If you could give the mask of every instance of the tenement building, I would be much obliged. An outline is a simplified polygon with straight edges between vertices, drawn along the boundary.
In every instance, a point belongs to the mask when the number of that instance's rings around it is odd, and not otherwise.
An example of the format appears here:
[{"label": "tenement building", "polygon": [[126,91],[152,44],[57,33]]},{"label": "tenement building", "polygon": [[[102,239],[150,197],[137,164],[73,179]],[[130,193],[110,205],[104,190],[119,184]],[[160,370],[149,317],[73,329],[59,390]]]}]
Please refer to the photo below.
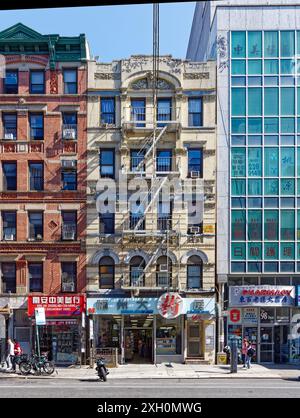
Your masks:
[{"label": "tenement building", "polygon": [[217,134],[217,226],[217,279],[223,302],[224,337],[220,341],[219,350],[233,339],[237,339],[240,346],[244,336],[256,344],[256,361],[274,363],[299,362],[300,354],[300,341],[296,323],[299,310],[300,258],[300,151],[300,88],[299,66],[300,50],[300,1],[239,1],[232,1],[199,2],[196,7],[187,55],[192,60],[216,59],[217,68],[218,101],[217,110],[218,125]]},{"label": "tenement building", "polygon": [[206,63],[175,59],[168,55],[159,57],[158,78],[153,78],[153,57],[140,55],[106,64],[91,60],[88,65],[87,180],[87,312],[90,322],[91,354],[114,349],[118,354],[118,363],[137,362],[214,362],[216,329],[215,324],[215,256],[216,92],[215,62]]},{"label": "tenement building", "polygon": [[16,25],[0,32],[1,75],[0,84],[0,203],[0,336],[2,343],[2,357],[6,337],[16,338],[27,353],[36,346],[35,307],[45,307],[46,324],[39,327],[40,351],[48,351],[56,363],[73,363],[79,361],[84,343],[81,333],[82,315],[84,308],[84,293],[86,284],[84,235],[86,222],[86,87],[87,75],[86,71],[87,51],[85,36],[71,37],[62,37],[58,35],[43,35],[21,24]]}]

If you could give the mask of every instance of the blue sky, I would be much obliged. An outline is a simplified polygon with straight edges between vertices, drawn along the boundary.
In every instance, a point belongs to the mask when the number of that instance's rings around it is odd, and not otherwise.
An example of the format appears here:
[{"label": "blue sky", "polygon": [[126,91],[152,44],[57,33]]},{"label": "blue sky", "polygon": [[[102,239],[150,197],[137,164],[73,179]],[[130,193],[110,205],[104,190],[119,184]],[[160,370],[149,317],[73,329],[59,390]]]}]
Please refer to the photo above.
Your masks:
[{"label": "blue sky", "polygon": [[[43,34],[57,33],[62,35],[71,36],[83,33],[87,35],[93,55],[98,56],[101,61],[108,62],[114,59],[126,58],[133,54],[152,54],[152,4],[140,5],[108,6],[90,7],[45,9],[10,11],[0,11],[0,31],[20,22]],[[185,58],[195,5],[195,2],[160,4],[160,54],[171,54],[176,58]]]}]

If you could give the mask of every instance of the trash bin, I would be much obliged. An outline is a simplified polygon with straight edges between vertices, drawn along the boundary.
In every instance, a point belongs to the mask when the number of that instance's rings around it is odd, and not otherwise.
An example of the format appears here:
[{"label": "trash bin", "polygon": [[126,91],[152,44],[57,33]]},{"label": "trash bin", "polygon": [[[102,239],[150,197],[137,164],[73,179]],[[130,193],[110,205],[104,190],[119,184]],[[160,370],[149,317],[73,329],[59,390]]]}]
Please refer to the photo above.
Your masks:
[{"label": "trash bin", "polygon": [[222,352],[218,352],[220,353],[217,353],[217,364],[219,364],[226,365],[227,363],[227,354]]}]

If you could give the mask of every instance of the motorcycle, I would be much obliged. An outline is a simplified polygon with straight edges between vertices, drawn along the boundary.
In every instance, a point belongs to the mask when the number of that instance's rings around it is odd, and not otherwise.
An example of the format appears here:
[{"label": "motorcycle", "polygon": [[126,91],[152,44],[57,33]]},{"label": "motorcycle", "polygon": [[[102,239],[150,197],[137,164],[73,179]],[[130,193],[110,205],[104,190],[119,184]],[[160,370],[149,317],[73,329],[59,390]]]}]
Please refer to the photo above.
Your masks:
[{"label": "motorcycle", "polygon": [[107,376],[109,373],[109,372],[105,364],[105,359],[102,357],[96,360],[96,370],[99,377],[100,381],[107,381]]}]

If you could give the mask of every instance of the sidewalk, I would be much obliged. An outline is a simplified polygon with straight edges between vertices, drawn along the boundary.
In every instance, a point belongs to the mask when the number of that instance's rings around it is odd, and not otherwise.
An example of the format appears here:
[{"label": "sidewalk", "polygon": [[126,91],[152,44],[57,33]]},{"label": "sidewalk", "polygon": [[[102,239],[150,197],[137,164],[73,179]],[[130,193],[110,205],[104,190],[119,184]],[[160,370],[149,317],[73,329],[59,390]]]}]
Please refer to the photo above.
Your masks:
[{"label": "sidewalk", "polygon": [[[109,379],[209,379],[213,378],[240,379],[247,378],[260,379],[297,379],[300,374],[300,367],[295,366],[277,365],[266,366],[254,364],[250,369],[243,369],[242,366],[238,366],[238,373],[234,374],[230,374],[230,366],[220,365],[204,365],[188,364],[165,363],[157,365],[147,364],[129,364],[109,369]],[[95,369],[92,369],[87,366],[80,367],[57,368],[57,372],[50,376],[34,376],[36,375],[23,376],[18,373],[10,373],[0,368],[0,379],[14,378],[31,379],[62,379],[85,380],[98,380]]]}]

